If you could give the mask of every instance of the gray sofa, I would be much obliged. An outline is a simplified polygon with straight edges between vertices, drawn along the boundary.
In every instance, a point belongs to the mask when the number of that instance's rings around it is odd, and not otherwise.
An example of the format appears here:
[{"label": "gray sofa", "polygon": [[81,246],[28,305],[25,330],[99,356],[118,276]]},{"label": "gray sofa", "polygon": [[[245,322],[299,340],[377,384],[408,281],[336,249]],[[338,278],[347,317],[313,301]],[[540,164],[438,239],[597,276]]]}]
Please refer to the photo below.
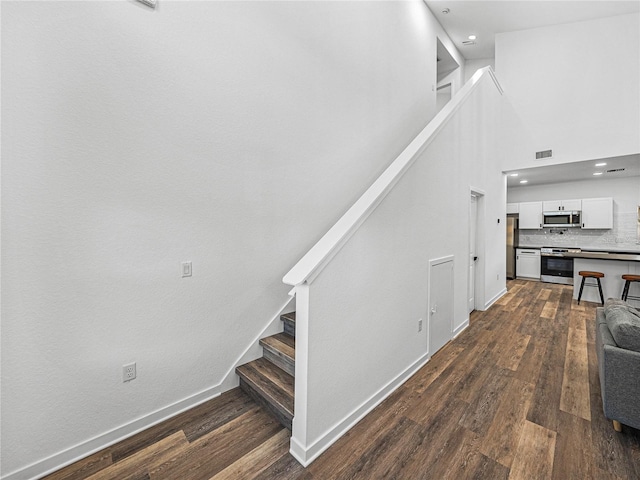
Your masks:
[{"label": "gray sofa", "polygon": [[596,348],[604,413],[607,418],[613,421],[614,428],[619,432],[623,424],[640,430],[640,311],[632,307],[628,303],[614,299],[608,299],[603,307],[597,308],[596,317]]}]

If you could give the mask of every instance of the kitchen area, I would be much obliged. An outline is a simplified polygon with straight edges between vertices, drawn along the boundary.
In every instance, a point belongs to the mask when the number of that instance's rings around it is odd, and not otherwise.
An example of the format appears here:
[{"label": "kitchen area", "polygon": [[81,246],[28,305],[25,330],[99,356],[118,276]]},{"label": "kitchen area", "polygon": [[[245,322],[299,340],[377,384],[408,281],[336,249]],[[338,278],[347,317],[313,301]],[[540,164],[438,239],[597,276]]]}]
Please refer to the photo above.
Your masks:
[{"label": "kitchen area", "polygon": [[[574,181],[558,181],[558,176],[548,175],[536,184],[523,186],[516,182],[526,176],[532,178],[531,172],[519,172],[511,178],[507,190],[507,279],[517,278],[544,282],[574,285],[574,298],[577,299],[582,278],[577,272],[586,271],[602,272],[605,276],[601,280],[604,298],[621,298],[625,282],[622,278],[623,274],[640,275],[640,160],[637,173],[632,164],[626,175],[610,175],[606,178],[585,178]],[[640,306],[640,282],[631,283],[628,300],[633,305]],[[598,288],[585,288],[582,294],[582,300],[600,303]],[[588,279],[586,284],[593,283],[593,279]],[[590,168],[598,168],[591,162]]]}]

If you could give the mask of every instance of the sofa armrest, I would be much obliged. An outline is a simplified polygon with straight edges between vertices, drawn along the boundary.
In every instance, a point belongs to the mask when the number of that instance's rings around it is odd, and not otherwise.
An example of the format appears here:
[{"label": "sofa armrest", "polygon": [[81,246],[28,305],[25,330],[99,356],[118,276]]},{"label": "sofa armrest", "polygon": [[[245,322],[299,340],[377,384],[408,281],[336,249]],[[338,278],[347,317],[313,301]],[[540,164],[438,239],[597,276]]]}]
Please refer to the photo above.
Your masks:
[{"label": "sofa armrest", "polygon": [[604,413],[607,418],[635,428],[640,428],[640,353],[619,348],[615,343],[606,324],[598,324],[597,328],[596,343]]}]

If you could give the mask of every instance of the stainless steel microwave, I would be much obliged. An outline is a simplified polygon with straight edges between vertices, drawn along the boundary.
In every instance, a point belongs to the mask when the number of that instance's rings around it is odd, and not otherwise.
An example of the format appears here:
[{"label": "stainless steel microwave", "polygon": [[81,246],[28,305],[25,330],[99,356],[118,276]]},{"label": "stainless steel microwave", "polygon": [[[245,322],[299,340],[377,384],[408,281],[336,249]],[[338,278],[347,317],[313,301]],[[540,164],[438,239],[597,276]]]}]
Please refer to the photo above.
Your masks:
[{"label": "stainless steel microwave", "polygon": [[581,227],[581,211],[551,211],[549,212],[543,212],[543,227]]}]

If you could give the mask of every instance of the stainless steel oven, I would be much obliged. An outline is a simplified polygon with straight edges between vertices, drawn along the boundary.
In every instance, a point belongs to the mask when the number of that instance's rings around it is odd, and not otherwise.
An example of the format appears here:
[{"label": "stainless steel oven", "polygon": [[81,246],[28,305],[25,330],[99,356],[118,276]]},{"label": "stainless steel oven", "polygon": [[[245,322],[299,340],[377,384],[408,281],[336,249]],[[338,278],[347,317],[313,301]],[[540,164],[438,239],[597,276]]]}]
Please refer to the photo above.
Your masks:
[{"label": "stainless steel oven", "polygon": [[573,248],[560,248],[544,247],[540,250],[541,258],[541,281],[546,282],[572,285],[574,272],[574,259],[571,257],[566,257],[564,253],[579,253],[581,249]]}]

